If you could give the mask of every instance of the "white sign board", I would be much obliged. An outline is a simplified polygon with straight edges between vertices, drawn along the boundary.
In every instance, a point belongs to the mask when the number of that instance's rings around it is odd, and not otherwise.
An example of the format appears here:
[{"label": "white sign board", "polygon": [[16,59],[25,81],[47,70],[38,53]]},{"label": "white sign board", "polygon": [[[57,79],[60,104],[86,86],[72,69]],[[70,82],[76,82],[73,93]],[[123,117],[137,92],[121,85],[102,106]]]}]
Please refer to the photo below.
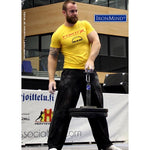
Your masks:
[{"label": "white sign board", "polygon": [[[57,90],[54,95],[51,95],[48,91],[40,90],[22,90],[22,96],[21,94],[22,102],[22,145],[26,144],[30,144],[47,143],[48,134],[49,128],[53,114],[54,107],[55,101],[57,94]],[[108,122],[110,135],[111,140],[116,141],[124,141],[128,140],[128,94],[112,94],[104,93],[104,102],[105,108],[108,108],[109,110]],[[67,144],[69,141],[70,143],[75,142],[92,142],[94,141],[88,121],[86,118],[72,118],[66,139]],[[78,102],[77,107],[83,105],[82,98],[81,94]]]}]

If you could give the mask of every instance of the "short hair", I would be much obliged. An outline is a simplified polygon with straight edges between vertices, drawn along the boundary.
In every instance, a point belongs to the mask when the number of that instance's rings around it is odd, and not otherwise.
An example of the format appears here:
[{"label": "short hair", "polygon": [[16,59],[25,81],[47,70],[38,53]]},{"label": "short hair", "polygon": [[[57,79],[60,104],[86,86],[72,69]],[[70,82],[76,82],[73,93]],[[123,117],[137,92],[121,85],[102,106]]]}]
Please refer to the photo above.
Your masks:
[{"label": "short hair", "polygon": [[67,4],[70,3],[74,4],[75,6],[76,2],[72,0],[65,0],[63,4],[62,9],[63,10],[67,11]]}]

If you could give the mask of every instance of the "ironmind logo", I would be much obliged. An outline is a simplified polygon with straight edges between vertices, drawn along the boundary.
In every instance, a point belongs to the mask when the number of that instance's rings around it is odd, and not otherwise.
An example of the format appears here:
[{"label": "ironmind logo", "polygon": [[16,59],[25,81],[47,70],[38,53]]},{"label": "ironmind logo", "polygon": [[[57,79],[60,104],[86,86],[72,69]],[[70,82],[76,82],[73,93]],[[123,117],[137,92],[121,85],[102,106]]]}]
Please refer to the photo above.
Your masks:
[{"label": "ironmind logo", "polygon": [[81,32],[86,32],[85,29],[80,29],[80,30],[67,34],[63,36],[63,39],[66,39],[77,35],[83,33]]},{"label": "ironmind logo", "polygon": [[108,14],[110,15],[107,14],[105,15],[95,15],[94,18],[95,22],[126,22],[127,20],[127,15],[125,14],[121,15],[117,15],[111,14],[113,15]]},{"label": "ironmind logo", "polygon": [[35,120],[35,124],[39,125],[40,124],[49,124],[51,121],[53,116],[53,112],[52,109],[44,109],[44,111],[41,111],[39,117]]}]

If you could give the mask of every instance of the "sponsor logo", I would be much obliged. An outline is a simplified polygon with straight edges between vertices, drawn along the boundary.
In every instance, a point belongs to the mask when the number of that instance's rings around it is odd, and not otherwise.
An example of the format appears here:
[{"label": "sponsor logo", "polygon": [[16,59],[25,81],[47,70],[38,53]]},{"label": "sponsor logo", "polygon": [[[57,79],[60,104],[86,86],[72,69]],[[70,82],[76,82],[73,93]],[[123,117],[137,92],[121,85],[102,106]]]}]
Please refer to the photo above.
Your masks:
[{"label": "sponsor logo", "polygon": [[41,94],[30,93],[30,94],[23,93],[21,96],[22,96],[22,100],[23,102],[28,101],[47,101],[54,102],[54,95],[52,94],[47,95]]},{"label": "sponsor logo", "polygon": [[39,116],[35,121],[36,126],[37,125],[46,124],[50,124],[51,121],[53,116],[53,112],[52,109],[44,109],[44,111],[41,111]]},{"label": "sponsor logo", "polygon": [[[49,133],[49,130],[42,131],[40,130],[36,130],[34,131],[26,131],[22,132],[22,139],[31,138],[43,138],[48,137]],[[66,140],[71,140],[73,138],[78,138],[82,136],[82,132],[80,131],[68,131],[67,135]]]},{"label": "sponsor logo", "polygon": [[126,22],[127,20],[127,15],[95,15],[94,18],[95,22]]},{"label": "sponsor logo", "polygon": [[86,88],[86,90],[90,90],[91,89],[91,85],[87,85]]},{"label": "sponsor logo", "polygon": [[76,36],[78,37],[74,37],[72,40],[72,43],[75,43],[83,40],[81,36]]},{"label": "sponsor logo", "polygon": [[30,114],[28,113],[22,113],[22,121],[30,121]]},{"label": "sponsor logo", "polygon": [[29,138],[39,138],[42,137],[40,138],[48,137],[49,131],[47,130],[45,131],[38,130],[34,131],[26,131],[22,132],[22,139]]},{"label": "sponsor logo", "polygon": [[67,34],[63,36],[63,39],[66,39],[77,35],[83,33],[81,32],[86,32],[85,29],[80,29],[80,30]]}]

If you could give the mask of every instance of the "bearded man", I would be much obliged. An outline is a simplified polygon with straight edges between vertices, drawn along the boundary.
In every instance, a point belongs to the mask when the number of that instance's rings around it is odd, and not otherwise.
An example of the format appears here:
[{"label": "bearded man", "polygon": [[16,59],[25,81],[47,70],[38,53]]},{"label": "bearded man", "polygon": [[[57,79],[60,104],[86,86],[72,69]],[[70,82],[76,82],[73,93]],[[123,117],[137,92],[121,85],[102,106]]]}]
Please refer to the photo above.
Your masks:
[{"label": "bearded man", "polygon": [[[65,17],[65,23],[59,27],[54,33],[51,40],[49,56],[48,57],[49,86],[49,92],[54,93],[56,89],[56,83],[54,79],[57,63],[58,56],[60,51],[64,56],[64,62],[63,71],[61,76],[61,80],[58,88],[58,92],[55,105],[54,112],[52,120],[49,131],[48,144],[49,150],[61,150],[65,141],[71,117],[69,114],[69,108],[75,108],[81,91],[83,99],[85,105],[86,99],[85,101],[86,95],[86,89],[85,72],[90,69],[93,73],[91,75],[91,94],[92,100],[91,102],[93,106],[97,106],[99,108],[103,108],[103,98],[101,86],[98,79],[94,66],[94,62],[100,50],[101,44],[97,33],[88,21],[82,20],[84,21],[78,21],[78,12],[77,5],[74,1],[66,0],[63,4],[62,11]],[[119,148],[115,147],[109,139],[109,136],[107,122],[105,116],[100,118],[88,118],[91,127],[94,138],[99,150],[103,149],[104,150],[122,150]]]}]

